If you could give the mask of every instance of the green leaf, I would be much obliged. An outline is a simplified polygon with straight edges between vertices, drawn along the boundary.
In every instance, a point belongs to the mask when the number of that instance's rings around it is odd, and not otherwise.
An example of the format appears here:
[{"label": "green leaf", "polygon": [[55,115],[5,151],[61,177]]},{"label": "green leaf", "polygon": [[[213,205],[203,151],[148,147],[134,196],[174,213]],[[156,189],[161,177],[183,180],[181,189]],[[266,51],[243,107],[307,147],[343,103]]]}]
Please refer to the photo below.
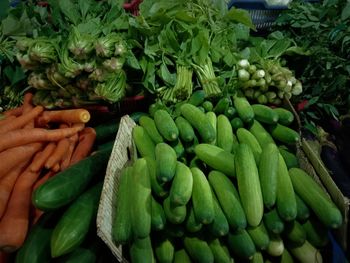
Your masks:
[{"label": "green leaf", "polygon": [[17,66],[14,70],[13,67],[9,66],[6,66],[3,71],[6,77],[10,80],[12,86],[20,81],[24,80],[26,77],[25,73],[24,73],[22,68]]},{"label": "green leaf", "polygon": [[249,12],[243,9],[231,8],[227,13],[224,18],[227,20],[235,21],[243,24],[254,30],[256,30],[256,28],[251,19]]},{"label": "green leaf", "polygon": [[275,59],[278,58],[283,55],[290,46],[291,45],[291,41],[289,39],[285,38],[285,39],[276,40],[275,44],[270,48],[268,52],[268,56]]},{"label": "green leaf", "polygon": [[350,2],[347,2],[346,6],[343,8],[341,15],[341,19],[343,20],[347,20],[350,16]]},{"label": "green leaf", "polygon": [[132,68],[137,69],[141,69],[141,67],[137,59],[133,53],[133,52],[129,51],[126,59],[126,63]]},{"label": "green leaf", "polygon": [[319,99],[319,97],[317,96],[312,98],[308,101],[308,102],[306,106],[308,107],[316,103]]},{"label": "green leaf", "polygon": [[9,6],[9,1],[2,0],[4,1],[0,1],[0,20],[2,20],[6,17],[8,9],[9,9],[10,5]]},{"label": "green leaf", "polygon": [[62,13],[70,20],[70,22],[74,24],[75,25],[77,25],[81,18],[81,16],[79,13],[79,11],[76,4],[75,4],[70,0],[59,0],[58,3]]},{"label": "green leaf", "polygon": [[90,0],[79,0],[78,3],[81,15],[82,18],[85,19],[88,12],[92,3],[92,1]]},{"label": "green leaf", "polygon": [[160,67],[160,76],[166,84],[171,85],[169,86],[174,86],[176,82],[176,74],[171,74],[166,64],[164,63],[162,63]]}]

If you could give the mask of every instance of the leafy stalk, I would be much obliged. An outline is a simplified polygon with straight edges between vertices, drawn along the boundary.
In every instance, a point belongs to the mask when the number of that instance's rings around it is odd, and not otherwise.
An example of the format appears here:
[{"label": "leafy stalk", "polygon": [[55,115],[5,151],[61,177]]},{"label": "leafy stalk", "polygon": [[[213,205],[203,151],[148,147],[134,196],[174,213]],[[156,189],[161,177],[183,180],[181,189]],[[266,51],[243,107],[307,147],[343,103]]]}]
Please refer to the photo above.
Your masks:
[{"label": "leafy stalk", "polygon": [[104,82],[102,83],[98,83],[95,88],[95,92],[99,99],[100,98],[106,100],[112,103],[118,102],[119,101],[123,98],[125,94],[126,84],[126,75],[124,71],[120,70],[120,71],[114,74],[108,79]]}]

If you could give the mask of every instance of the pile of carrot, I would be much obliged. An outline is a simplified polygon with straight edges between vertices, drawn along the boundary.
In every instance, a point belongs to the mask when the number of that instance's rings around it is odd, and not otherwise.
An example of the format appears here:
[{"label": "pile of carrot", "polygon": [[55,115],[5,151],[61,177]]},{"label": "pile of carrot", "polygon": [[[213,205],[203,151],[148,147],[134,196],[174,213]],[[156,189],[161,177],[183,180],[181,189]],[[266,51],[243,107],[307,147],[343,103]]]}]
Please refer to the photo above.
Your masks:
[{"label": "pile of carrot", "polygon": [[20,107],[3,112],[0,121],[0,235],[0,251],[9,252],[15,251],[23,244],[30,226],[37,221],[43,212],[35,208],[31,202],[31,196],[34,189],[59,172],[86,157],[91,153],[96,136],[95,130],[85,125],[90,119],[90,113],[85,109],[46,110],[41,106],[32,105],[32,94],[26,92],[23,103]]}]

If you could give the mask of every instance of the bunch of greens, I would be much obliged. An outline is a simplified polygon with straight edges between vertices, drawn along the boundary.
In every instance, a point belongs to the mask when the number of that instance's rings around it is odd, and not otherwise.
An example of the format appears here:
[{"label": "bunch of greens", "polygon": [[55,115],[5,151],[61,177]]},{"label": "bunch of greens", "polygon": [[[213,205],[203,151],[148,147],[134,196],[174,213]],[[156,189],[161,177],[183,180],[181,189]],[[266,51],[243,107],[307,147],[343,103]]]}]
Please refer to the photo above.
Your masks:
[{"label": "bunch of greens", "polygon": [[297,57],[290,57],[288,60],[289,66],[294,67],[302,82],[304,91],[299,100],[308,100],[305,110],[301,112],[301,116],[305,122],[305,126],[315,131],[315,124],[327,117],[336,118],[340,115],[345,113],[349,110],[350,92],[349,88],[350,80],[350,1],[342,0],[325,0],[321,2],[312,4],[298,1],[292,3],[291,9],[283,13],[277,20],[278,29],[282,31],[285,36],[291,38],[299,46],[308,51],[309,55],[307,58]]}]

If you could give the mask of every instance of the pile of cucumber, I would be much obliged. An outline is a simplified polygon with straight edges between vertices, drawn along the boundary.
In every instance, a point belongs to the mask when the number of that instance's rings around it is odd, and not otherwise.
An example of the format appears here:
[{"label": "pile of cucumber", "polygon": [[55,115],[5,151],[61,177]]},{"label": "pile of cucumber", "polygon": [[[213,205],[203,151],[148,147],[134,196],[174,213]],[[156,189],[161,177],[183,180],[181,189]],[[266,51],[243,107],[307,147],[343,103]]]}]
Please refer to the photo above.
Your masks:
[{"label": "pile of cucumber", "polygon": [[223,98],[215,102],[204,99],[203,91],[195,91],[189,100],[181,103],[170,109],[158,103],[150,106],[149,114],[141,115],[131,133],[139,155],[135,162],[123,170],[120,177],[113,229],[113,237],[116,244],[122,244],[128,252],[123,255],[133,262],[219,262],[267,262],[267,260],[281,262],[322,262],[322,256],[319,249],[327,245],[329,229],[338,228],[342,223],[342,214],[323,190],[306,172],[299,168],[298,160],[295,154],[296,144],[300,139],[298,132],[290,128],[295,118],[291,112],[283,108],[272,108],[259,104],[250,104],[246,98],[237,96]]}]

